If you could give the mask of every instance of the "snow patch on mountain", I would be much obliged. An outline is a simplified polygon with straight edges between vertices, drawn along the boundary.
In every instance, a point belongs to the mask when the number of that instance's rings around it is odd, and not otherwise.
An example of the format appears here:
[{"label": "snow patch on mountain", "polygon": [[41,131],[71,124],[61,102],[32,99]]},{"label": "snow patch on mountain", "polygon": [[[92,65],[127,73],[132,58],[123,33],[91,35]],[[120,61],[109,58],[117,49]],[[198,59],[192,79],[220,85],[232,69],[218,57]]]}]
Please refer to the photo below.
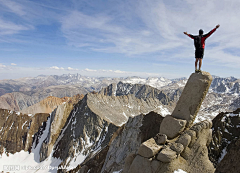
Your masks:
[{"label": "snow patch on mountain", "polygon": [[158,105],[158,109],[160,109],[160,111],[158,111],[158,113],[165,117],[166,115],[170,115],[171,113],[169,110],[162,105],[160,105],[159,107]]},{"label": "snow patch on mountain", "polygon": [[44,140],[47,136],[49,132],[50,120],[50,118],[48,118],[45,129],[40,137],[39,141],[37,144],[36,141],[37,137],[35,137],[34,145],[33,145],[31,153],[28,152],[23,150],[14,154],[8,153],[8,157],[4,151],[3,155],[0,158],[0,170],[3,171],[9,171],[6,169],[10,169],[12,168],[8,166],[14,165],[18,172],[23,173],[31,173],[35,172],[44,173],[49,172],[53,173],[57,173],[58,167],[58,165],[63,161],[60,159],[52,157],[52,153],[55,151],[52,151],[51,155],[46,159],[44,161],[40,162],[40,149],[42,144]]},{"label": "snow patch on mountain", "polygon": [[[30,153],[30,154],[26,151],[23,150],[14,154],[9,153],[8,156],[4,153],[1,157],[0,155],[0,171],[8,172],[7,171],[11,172],[11,169],[13,169],[19,173],[31,173],[35,172],[40,173],[47,173],[45,172],[57,173],[58,166],[62,161],[59,159],[51,157],[48,158],[42,162],[39,162],[35,160],[35,153]],[[15,166],[13,168],[9,167],[11,166]]]},{"label": "snow patch on mountain", "polygon": [[177,170],[173,172],[176,173],[188,173],[180,169]]},{"label": "snow patch on mountain", "polygon": [[145,84],[151,86],[155,88],[159,88],[158,89],[162,87],[172,83],[172,81],[168,79],[162,77],[156,78],[158,77],[153,78],[155,77],[144,78],[136,77],[131,77],[121,80],[123,83],[138,84]]}]

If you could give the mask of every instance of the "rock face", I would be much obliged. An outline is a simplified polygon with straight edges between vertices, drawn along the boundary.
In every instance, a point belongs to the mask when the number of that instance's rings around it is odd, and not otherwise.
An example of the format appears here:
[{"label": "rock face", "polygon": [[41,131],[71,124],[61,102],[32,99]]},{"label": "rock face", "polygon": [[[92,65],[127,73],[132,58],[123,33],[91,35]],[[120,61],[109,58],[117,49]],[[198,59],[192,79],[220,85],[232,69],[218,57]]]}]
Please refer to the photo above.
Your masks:
[{"label": "rock face", "polygon": [[33,137],[33,136],[39,129],[47,119],[49,116],[49,114],[36,114],[32,116],[30,116],[21,113],[3,109],[0,109],[1,120],[0,121],[0,137],[1,135],[0,144],[0,155],[4,152],[3,148],[5,148],[5,153],[11,153],[13,154],[22,150],[29,151],[30,153],[32,145]]},{"label": "rock face", "polygon": [[[123,173],[156,173],[158,172],[171,173],[179,169],[189,172],[194,173],[204,172],[208,173],[212,173],[216,170],[208,158],[208,151],[207,147],[210,143],[212,139],[212,129],[211,131],[212,122],[207,120],[203,121],[192,126],[194,120],[211,83],[212,79],[211,75],[205,71],[201,73],[195,73],[191,75],[175,108],[172,115],[166,116],[161,123],[160,134],[144,143],[140,145],[139,152],[125,165]],[[158,142],[161,137],[162,139],[165,134],[169,140],[163,141],[162,145]]]},{"label": "rock face", "polygon": [[[152,112],[146,115],[141,114],[141,115],[130,118],[126,124],[113,133],[112,138],[107,145],[105,144],[100,147],[98,152],[90,158],[85,160],[81,165],[79,171],[84,173],[89,172],[89,173],[102,172],[112,172],[123,169],[123,164],[124,166],[126,156],[130,153],[137,153],[139,147],[142,142],[156,135],[159,129],[159,126],[163,117],[160,115]],[[104,158],[104,160],[99,160],[99,158]],[[77,169],[74,170],[77,171]]]},{"label": "rock face", "polygon": [[218,165],[216,169],[215,173],[227,173],[240,172],[239,162],[240,160],[240,139],[236,139],[232,141],[231,144],[228,145],[227,150],[228,150],[227,153]]},{"label": "rock face", "polygon": [[[1,138],[0,143],[1,141],[0,149],[1,155],[3,152],[3,148],[7,149],[6,150],[6,153],[12,153],[18,152],[25,148],[25,145],[27,137],[28,128],[27,128],[30,124],[31,118],[27,115],[19,114],[19,116],[16,112],[4,109],[0,109],[0,113],[1,117],[0,122],[0,129],[1,127],[0,134]],[[20,140],[23,138],[20,137],[24,136],[25,139],[24,140]]]},{"label": "rock face", "polygon": [[82,163],[85,159],[89,159],[93,156],[100,150],[106,147],[110,141],[113,134],[118,128],[117,126],[105,120],[101,116],[97,115],[93,112],[91,110],[88,106],[87,101],[87,94],[79,103],[75,105],[68,118],[55,144],[53,149],[54,151],[53,156],[59,158],[63,160],[62,165],[67,166],[72,165],[70,166],[76,167]]},{"label": "rock face", "polygon": [[[240,119],[239,112],[240,114],[240,109],[235,110],[237,111],[229,112],[223,112],[217,115],[213,120],[213,125],[212,129],[213,133],[212,134],[213,138],[208,148],[209,152],[209,156],[210,160],[214,163],[214,166],[218,168],[218,165],[222,165],[225,164],[220,162],[226,162],[225,155],[226,157],[227,158],[232,158],[229,160],[236,160],[232,163],[234,164],[238,157],[236,153],[231,155],[229,151],[235,151],[236,147],[239,146],[237,140],[239,139],[240,133]],[[229,171],[232,170],[229,166]],[[233,146],[233,149],[230,148]],[[237,171],[232,171],[235,172],[239,172]],[[227,170],[227,167],[226,169],[223,170]],[[228,156],[226,156],[227,153]]]},{"label": "rock face", "polygon": [[187,120],[187,125],[185,126],[189,127],[194,121],[202,103],[207,93],[212,81],[212,76],[207,72],[204,72],[200,73],[193,73],[190,77],[185,87],[173,112],[172,111],[172,116],[175,118]]},{"label": "rock face", "polygon": [[126,123],[129,117],[133,117],[142,113],[146,114],[152,111],[154,111],[160,114],[160,113],[164,112],[164,105],[162,105],[160,101],[156,98],[150,98],[145,100],[136,98],[135,96],[131,94],[127,95],[119,96],[107,96],[100,94],[88,94],[88,105],[91,110],[98,115],[115,124],[118,126],[120,126]]},{"label": "rock face", "polygon": [[46,129],[49,131],[48,135],[44,141],[43,142],[40,151],[40,161],[42,161],[46,159],[50,154],[51,153],[55,143],[61,132],[61,131],[66,123],[67,119],[73,108],[73,104],[71,103],[60,104],[51,114],[50,119],[50,124],[49,129]]},{"label": "rock face", "polygon": [[112,84],[98,92],[104,95],[111,96],[117,96],[130,95],[134,95],[136,98],[146,100],[151,98],[154,99],[158,99],[161,103],[165,105],[169,104],[173,104],[170,101],[169,97],[162,91],[159,90],[148,85],[136,84],[124,83],[120,82],[116,84]]},{"label": "rock face", "polygon": [[[112,173],[115,171],[119,171],[124,169],[124,165],[126,164],[130,164],[131,159],[136,155],[141,144],[142,143],[154,137],[159,131],[160,124],[163,119],[163,117],[157,113],[151,112],[148,114],[144,115],[142,114],[133,118],[130,117],[128,121],[122,130],[119,134],[112,142],[110,146],[101,172],[104,173]],[[154,143],[153,139],[151,141]]]},{"label": "rock face", "polygon": [[112,84],[108,87],[102,90],[98,93],[91,93],[87,94],[87,103],[90,109],[96,114],[104,118],[108,121],[118,126],[120,126],[126,123],[129,117],[133,117],[142,114],[146,114],[152,111],[159,113],[157,114],[165,115],[171,113],[168,111],[172,111],[171,105],[172,103],[166,94],[163,92],[150,86],[137,84],[131,85],[133,84],[125,84],[120,82],[117,84]]},{"label": "rock face", "polygon": [[[108,88],[104,89],[98,93],[88,93],[83,100],[78,103],[69,117],[68,124],[65,124],[64,130],[62,132],[55,146],[56,150],[54,153],[54,157],[59,157],[65,161],[61,165],[72,165],[81,155],[83,159],[77,163],[84,167],[89,166],[90,161],[95,160],[97,151],[102,151],[110,141],[110,139],[117,129],[117,126],[121,126],[127,122],[132,120],[136,115],[146,114],[151,111],[164,112],[164,106],[169,106],[161,103],[165,101],[167,105],[171,103],[167,102],[168,98],[164,93],[151,87],[143,85],[129,85],[120,83],[116,85],[110,85]],[[159,129],[152,132],[150,126],[147,122],[143,124],[142,131],[144,132],[141,136],[139,144],[144,140],[149,139],[149,134],[154,136],[158,133]],[[115,169],[121,168],[124,164],[124,158],[127,154],[123,155],[121,152],[121,157],[119,156]],[[66,154],[57,148],[68,147],[69,144],[69,148],[66,149]],[[111,163],[113,159],[111,156],[111,161],[106,165],[103,166],[107,169],[112,165]],[[85,126],[85,124],[94,124],[94,127],[90,126]],[[75,126],[71,125],[73,122],[79,126]],[[137,124],[133,124],[130,126],[137,126]],[[96,169],[91,169],[91,171],[96,171]],[[123,159],[119,164],[120,158]],[[72,121],[70,117],[74,117]],[[125,130],[128,126],[124,126]],[[138,132],[134,132],[134,134],[138,134]],[[134,139],[138,136],[134,135]],[[147,124],[148,128],[144,127]],[[109,159],[107,154],[106,159]],[[100,141],[98,145],[97,140]],[[153,120],[152,123],[156,124]],[[136,129],[141,127],[135,127]],[[87,140],[89,142],[83,142]],[[135,150],[137,150],[135,146],[134,144]],[[111,145],[109,150],[111,150]],[[140,125],[142,125],[139,121]]]}]

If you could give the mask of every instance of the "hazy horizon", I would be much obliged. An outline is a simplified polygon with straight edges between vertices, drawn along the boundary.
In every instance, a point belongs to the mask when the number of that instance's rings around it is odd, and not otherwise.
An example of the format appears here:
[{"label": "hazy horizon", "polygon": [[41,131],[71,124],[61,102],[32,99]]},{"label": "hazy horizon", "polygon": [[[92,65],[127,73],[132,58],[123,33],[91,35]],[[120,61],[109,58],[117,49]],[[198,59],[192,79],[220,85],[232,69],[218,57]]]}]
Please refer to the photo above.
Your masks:
[{"label": "hazy horizon", "polygon": [[[42,74],[35,76],[27,76],[18,78],[0,79],[0,81],[3,80],[17,80],[27,78],[35,78],[43,76],[51,76],[55,75],[59,76],[66,75],[77,75],[77,74],[82,76],[84,77],[101,78],[126,78],[131,77],[148,78],[162,78],[160,77],[172,80],[181,78],[185,78],[188,79],[192,73],[189,74],[189,76],[185,76],[173,78],[167,78],[169,77],[154,75],[153,73],[152,77],[150,74],[143,75],[141,76],[133,73],[129,73],[129,75],[124,75],[120,76],[120,75],[115,76],[115,75],[98,76],[94,74],[92,75],[87,75],[88,73],[84,74],[86,75],[79,73],[65,73],[61,74],[57,74],[47,75]],[[234,76],[220,76],[212,74],[211,75],[215,77],[226,78],[234,77],[235,78],[240,79],[240,78],[238,78]]]}]

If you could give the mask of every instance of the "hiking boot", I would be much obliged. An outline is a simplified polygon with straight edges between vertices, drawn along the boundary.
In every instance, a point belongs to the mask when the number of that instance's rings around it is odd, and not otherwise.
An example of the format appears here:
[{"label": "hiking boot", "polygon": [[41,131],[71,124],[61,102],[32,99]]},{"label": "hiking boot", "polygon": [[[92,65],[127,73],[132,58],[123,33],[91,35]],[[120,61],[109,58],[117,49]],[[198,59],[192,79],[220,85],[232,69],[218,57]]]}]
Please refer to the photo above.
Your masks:
[{"label": "hiking boot", "polygon": [[199,68],[198,73],[202,72]]},{"label": "hiking boot", "polygon": [[200,70],[195,70],[195,73],[198,73],[199,71]]}]

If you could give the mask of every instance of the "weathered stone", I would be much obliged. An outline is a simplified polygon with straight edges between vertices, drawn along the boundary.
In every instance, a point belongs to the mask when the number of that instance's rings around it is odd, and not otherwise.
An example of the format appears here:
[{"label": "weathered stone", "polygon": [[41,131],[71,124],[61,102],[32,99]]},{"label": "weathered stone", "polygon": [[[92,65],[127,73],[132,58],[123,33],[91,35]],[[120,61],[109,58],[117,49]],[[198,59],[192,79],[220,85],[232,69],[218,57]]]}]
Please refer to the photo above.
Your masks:
[{"label": "weathered stone", "polygon": [[174,110],[172,114],[173,117],[181,119],[187,120],[187,124],[186,126],[188,127],[193,123],[195,118],[206,95],[211,84],[212,80],[212,76],[207,72],[203,72],[201,73],[193,73],[188,80],[187,84],[186,84],[184,89]]},{"label": "weathered stone", "polygon": [[161,166],[161,162],[155,159],[155,161],[154,159],[151,163],[152,172],[155,173],[156,173],[160,166]]},{"label": "weathered stone", "polygon": [[201,132],[202,128],[201,125],[197,124],[196,124],[189,129],[192,130],[196,132],[196,137],[198,137],[200,132]]},{"label": "weathered stone", "polygon": [[187,146],[191,148],[191,147],[194,143],[196,140],[196,132],[192,130],[188,130],[183,133],[186,134],[190,136],[191,138],[190,144]]},{"label": "weathered stone", "polygon": [[181,133],[184,129],[186,124],[186,120],[177,119],[169,115],[165,117],[162,122],[160,126],[160,133],[162,134],[166,134],[168,138],[168,139],[172,139],[179,135],[179,133]]},{"label": "weathered stone", "polygon": [[214,168],[213,164],[209,161],[208,154],[207,145],[206,147],[207,142],[211,136],[210,135],[210,129],[204,129],[199,132],[199,136],[197,138],[195,142],[191,148],[187,147],[185,149],[180,155],[186,160],[188,164],[187,163],[186,171],[189,172],[197,173],[200,172],[204,172],[213,173],[215,169]]},{"label": "weathered stone", "polygon": [[188,134],[184,134],[180,136],[176,141],[176,143],[178,143],[182,144],[185,149],[190,143],[191,141],[191,136],[188,135]]},{"label": "weathered stone", "polygon": [[173,159],[177,158],[177,153],[169,148],[166,148],[164,149],[158,154],[157,159],[162,162],[167,163],[172,161]]},{"label": "weathered stone", "polygon": [[129,169],[128,173],[152,173],[151,168],[151,164],[150,160],[144,157],[142,157],[138,155],[137,155],[133,161],[132,164]]},{"label": "weathered stone", "polygon": [[133,161],[137,155],[135,153],[131,153],[126,157],[125,162],[125,164],[123,170],[123,172],[121,173],[127,173]]},{"label": "weathered stone", "polygon": [[155,137],[156,143],[159,145],[164,145],[165,144],[167,140],[167,136],[164,134],[158,133]]},{"label": "weathered stone", "polygon": [[207,120],[207,121],[209,124],[209,129],[213,128],[212,127],[212,121],[211,120]]},{"label": "weathered stone", "polygon": [[211,129],[212,125],[212,121],[208,119],[203,121],[206,125],[206,128]]},{"label": "weathered stone", "polygon": [[207,140],[206,145],[208,147],[212,141],[212,129],[209,129],[210,133],[209,131],[209,136]]},{"label": "weathered stone", "polygon": [[189,160],[189,158],[192,152],[190,148],[188,147],[186,147],[182,153],[179,154],[186,160]]},{"label": "weathered stone", "polygon": [[203,128],[206,129],[209,127],[209,123],[207,121],[203,121]]},{"label": "weathered stone", "polygon": [[172,143],[170,147],[170,149],[171,149],[177,153],[177,155],[181,153],[184,149],[184,146],[180,143]]},{"label": "weathered stone", "polygon": [[149,158],[153,157],[155,155],[159,152],[162,147],[162,146],[157,145],[154,139],[152,138],[148,140],[141,144],[138,151],[138,154],[144,157]]}]

